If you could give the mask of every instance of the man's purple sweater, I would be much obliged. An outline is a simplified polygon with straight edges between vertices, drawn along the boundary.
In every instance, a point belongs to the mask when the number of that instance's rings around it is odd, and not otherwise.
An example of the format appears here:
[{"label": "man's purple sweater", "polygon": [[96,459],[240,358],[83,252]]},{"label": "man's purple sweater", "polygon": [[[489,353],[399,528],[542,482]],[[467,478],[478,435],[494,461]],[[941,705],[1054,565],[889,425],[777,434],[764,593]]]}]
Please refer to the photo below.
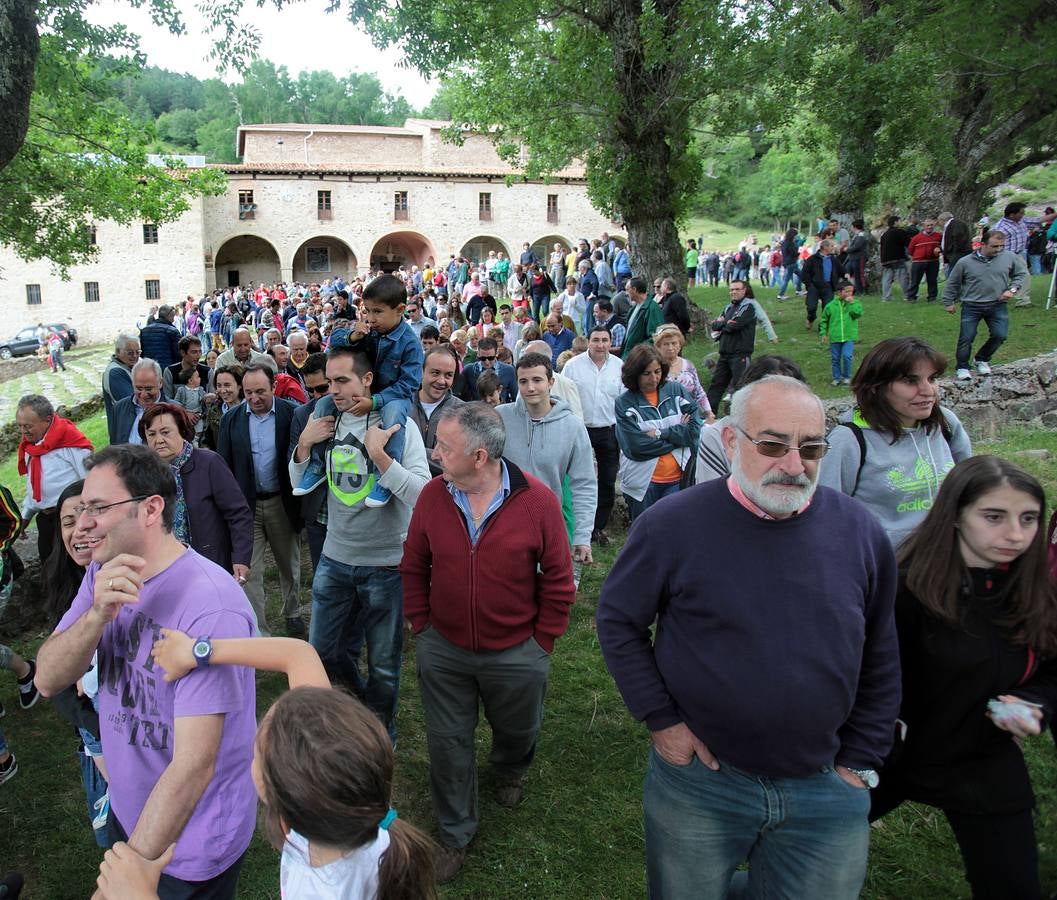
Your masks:
[{"label": "man's purple sweater", "polygon": [[[719,760],[755,774],[776,777],[804,777],[836,763],[853,768],[878,768],[891,745],[900,703],[900,668],[893,612],[897,575],[892,548],[880,525],[854,499],[820,486],[810,506],[798,516],[776,521],[762,519],[737,503],[722,480],[714,480],[662,500],[637,519],[600,595],[596,628],[606,663],[633,716],[657,731],[683,721]],[[650,630],[656,621],[656,638],[651,642]]]}]

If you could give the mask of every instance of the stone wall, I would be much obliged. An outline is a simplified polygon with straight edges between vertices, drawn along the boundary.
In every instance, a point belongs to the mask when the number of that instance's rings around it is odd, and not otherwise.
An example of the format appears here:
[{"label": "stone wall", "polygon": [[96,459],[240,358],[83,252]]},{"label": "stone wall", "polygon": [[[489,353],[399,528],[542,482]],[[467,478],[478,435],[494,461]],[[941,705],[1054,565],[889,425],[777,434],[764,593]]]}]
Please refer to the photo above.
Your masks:
[{"label": "stone wall", "polygon": [[12,380],[44,370],[47,366],[46,362],[35,355],[30,355],[6,360],[0,360],[0,383]]},{"label": "stone wall", "polygon": [[[1009,425],[1035,426],[1049,428],[1057,427],[1057,352],[994,366],[992,375],[987,377],[974,376],[968,383],[949,378],[941,380],[941,403],[954,410],[974,439],[990,440],[1000,437],[1002,429]],[[852,407],[855,403],[850,397],[825,402],[829,425],[835,424],[841,413]]]}]

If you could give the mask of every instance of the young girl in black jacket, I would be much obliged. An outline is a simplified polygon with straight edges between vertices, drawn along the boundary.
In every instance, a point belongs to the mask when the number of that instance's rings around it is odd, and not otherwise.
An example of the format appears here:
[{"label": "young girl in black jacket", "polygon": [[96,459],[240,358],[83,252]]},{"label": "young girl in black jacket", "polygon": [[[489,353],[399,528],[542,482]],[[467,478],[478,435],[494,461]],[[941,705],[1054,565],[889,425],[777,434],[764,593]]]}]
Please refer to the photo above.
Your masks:
[{"label": "young girl in black jacket", "polygon": [[1045,729],[1057,704],[1057,606],[1048,574],[1044,528],[1045,498],[1040,482],[1010,463],[993,456],[978,456],[959,463],[946,477],[932,510],[899,552],[901,577],[896,609],[903,681],[903,697],[895,747],[872,794],[871,821],[909,799],[939,808],[947,818],[959,844],[974,898],[1040,898],[1038,859],[1032,816],[1034,797],[1019,740]]}]

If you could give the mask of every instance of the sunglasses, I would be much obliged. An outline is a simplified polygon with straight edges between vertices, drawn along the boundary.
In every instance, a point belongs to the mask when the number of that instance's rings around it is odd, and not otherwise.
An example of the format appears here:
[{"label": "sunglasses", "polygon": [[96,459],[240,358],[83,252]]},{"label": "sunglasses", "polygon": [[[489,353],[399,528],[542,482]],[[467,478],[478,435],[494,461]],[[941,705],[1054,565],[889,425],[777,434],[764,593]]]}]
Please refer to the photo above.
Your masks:
[{"label": "sunglasses", "polygon": [[322,385],[318,385],[308,388],[312,393],[321,396],[329,392],[329,384],[324,384]]},{"label": "sunglasses", "polygon": [[493,355],[489,356],[478,355],[478,360],[482,362],[491,362],[496,360],[497,356]]},{"label": "sunglasses", "polygon": [[820,459],[827,453],[830,446],[827,441],[809,442],[798,447],[781,441],[762,439],[754,439],[740,427],[735,426],[755,447],[760,455],[770,458],[782,458],[792,450],[797,450],[802,460],[814,461]]}]

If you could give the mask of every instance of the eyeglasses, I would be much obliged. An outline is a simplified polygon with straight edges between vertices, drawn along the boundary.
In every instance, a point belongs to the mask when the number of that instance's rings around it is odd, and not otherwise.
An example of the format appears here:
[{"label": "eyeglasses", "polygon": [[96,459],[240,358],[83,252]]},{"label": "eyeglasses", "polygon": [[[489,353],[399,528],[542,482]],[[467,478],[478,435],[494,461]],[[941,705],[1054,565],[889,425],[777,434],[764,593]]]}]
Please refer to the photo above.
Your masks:
[{"label": "eyeglasses", "polygon": [[86,514],[93,518],[95,518],[111,508],[121,505],[134,502],[140,502],[153,495],[142,495],[107,504],[101,504],[95,503],[86,505],[81,503],[74,508],[74,513],[79,517]]},{"label": "eyeglasses", "polygon": [[794,449],[798,452],[802,460],[814,461],[820,459],[827,453],[830,446],[827,441],[809,442],[798,447],[781,441],[762,439],[754,439],[740,427],[735,426],[756,448],[757,452],[764,457],[773,458],[782,458]]},{"label": "eyeglasses", "polygon": [[496,355],[487,356],[479,355],[478,360],[483,363],[493,362],[497,359]]},{"label": "eyeglasses", "polygon": [[321,396],[329,392],[329,384],[323,384],[310,387],[309,386],[309,390],[314,394]]}]

